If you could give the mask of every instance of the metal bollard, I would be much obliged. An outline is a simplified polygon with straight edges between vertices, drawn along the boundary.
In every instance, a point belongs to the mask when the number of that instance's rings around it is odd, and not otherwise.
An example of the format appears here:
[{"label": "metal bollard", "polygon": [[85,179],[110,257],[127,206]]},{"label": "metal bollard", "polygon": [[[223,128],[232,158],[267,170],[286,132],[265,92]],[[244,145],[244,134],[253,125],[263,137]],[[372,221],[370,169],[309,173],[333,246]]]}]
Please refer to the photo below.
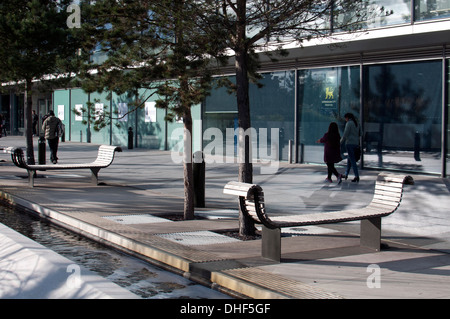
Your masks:
[{"label": "metal bollard", "polygon": [[63,124],[62,123],[63,133],[61,137],[61,142],[65,142],[65,125]]},{"label": "metal bollard", "polygon": [[290,139],[288,142],[288,163],[291,164],[292,164],[292,158],[293,158],[292,154],[293,140]]},{"label": "metal bollard", "polygon": [[414,159],[417,161],[421,161],[420,155],[421,143],[421,139],[420,132],[418,131],[415,132],[414,145]]},{"label": "metal bollard", "polygon": [[304,163],[304,155],[305,145],[306,144],[302,143],[300,145],[300,162],[298,163]]},{"label": "metal bollard", "polygon": [[42,165],[46,164],[46,146],[45,141],[46,143],[44,136],[41,135],[39,138],[38,143],[38,164]]},{"label": "metal bollard", "polygon": [[133,138],[134,136],[132,127],[129,127],[128,134],[128,149],[133,149]]},{"label": "metal bollard", "polygon": [[202,151],[198,151],[193,154],[193,160],[194,158],[193,167],[193,174],[194,196],[194,206],[196,207],[205,208],[205,163],[203,153]]}]

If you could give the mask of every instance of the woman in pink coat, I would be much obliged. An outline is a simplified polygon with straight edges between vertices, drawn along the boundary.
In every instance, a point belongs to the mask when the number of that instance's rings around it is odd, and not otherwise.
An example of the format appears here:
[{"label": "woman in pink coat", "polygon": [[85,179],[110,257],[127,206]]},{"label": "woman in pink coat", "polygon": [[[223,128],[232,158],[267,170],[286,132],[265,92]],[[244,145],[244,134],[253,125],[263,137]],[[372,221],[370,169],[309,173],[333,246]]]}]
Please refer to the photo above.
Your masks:
[{"label": "woman in pink coat", "polygon": [[338,184],[340,184],[342,180],[343,175],[338,172],[333,164],[340,162],[342,160],[340,148],[340,135],[337,123],[332,121],[329,126],[328,132],[324,134],[324,136],[316,142],[324,144],[324,162],[326,163],[328,170],[328,175],[325,181],[332,183],[331,175],[335,175],[338,180]]}]

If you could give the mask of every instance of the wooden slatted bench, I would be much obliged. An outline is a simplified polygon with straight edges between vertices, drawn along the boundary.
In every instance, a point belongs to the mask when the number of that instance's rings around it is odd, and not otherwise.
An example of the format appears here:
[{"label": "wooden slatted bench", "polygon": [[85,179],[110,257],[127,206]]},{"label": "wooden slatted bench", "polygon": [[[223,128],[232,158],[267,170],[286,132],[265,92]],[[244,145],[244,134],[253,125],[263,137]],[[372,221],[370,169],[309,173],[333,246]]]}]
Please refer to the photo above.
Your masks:
[{"label": "wooden slatted bench", "polygon": [[29,185],[34,188],[34,178],[36,171],[55,170],[89,169],[90,169],[92,173],[91,182],[98,186],[98,174],[101,168],[105,168],[111,165],[114,158],[115,152],[122,152],[122,148],[117,146],[101,145],[98,150],[97,158],[92,163],[70,164],[58,164],[46,165],[42,164],[38,165],[28,165],[23,152],[22,148],[12,148],[10,151],[12,160],[16,166],[27,170],[28,174]]},{"label": "wooden slatted bench", "polygon": [[414,184],[414,179],[410,176],[402,176],[387,174],[378,174],[375,186],[374,196],[370,204],[363,208],[329,212],[322,212],[309,214],[278,216],[269,217],[264,206],[264,194],[262,189],[259,185],[237,182],[231,182],[227,183],[224,189],[224,194],[235,195],[239,196],[239,204],[242,212],[253,219],[257,223],[262,225],[262,256],[279,262],[281,259],[281,228],[336,223],[361,220],[360,233],[360,245],[380,251],[381,239],[381,218],[392,214],[399,206],[402,198],[403,188],[404,184]]}]

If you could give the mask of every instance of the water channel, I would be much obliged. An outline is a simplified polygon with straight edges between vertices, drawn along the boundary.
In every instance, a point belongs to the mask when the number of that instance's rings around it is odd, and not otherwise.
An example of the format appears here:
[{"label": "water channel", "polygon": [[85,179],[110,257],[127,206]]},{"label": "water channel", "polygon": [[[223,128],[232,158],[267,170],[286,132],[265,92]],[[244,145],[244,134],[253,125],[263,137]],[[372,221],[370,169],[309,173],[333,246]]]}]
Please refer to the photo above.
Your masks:
[{"label": "water channel", "polygon": [[156,299],[183,298],[196,299],[203,298],[214,299],[231,298],[226,295],[193,282],[181,276],[172,273],[134,257],[127,255],[69,231],[42,221],[37,217],[21,211],[0,206],[0,222],[14,230],[50,249],[97,274],[125,288],[144,299]]}]

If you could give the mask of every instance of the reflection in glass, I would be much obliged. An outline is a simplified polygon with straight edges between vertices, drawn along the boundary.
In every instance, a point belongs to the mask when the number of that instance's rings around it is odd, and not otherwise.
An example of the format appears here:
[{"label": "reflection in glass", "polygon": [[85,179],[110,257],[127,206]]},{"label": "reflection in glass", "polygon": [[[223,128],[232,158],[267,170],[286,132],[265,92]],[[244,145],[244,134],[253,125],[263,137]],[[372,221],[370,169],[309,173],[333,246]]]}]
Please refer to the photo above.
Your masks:
[{"label": "reflection in glass", "polygon": [[342,11],[337,7],[334,19],[335,28],[338,32],[339,26],[355,24],[355,28],[374,28],[398,24],[409,23],[411,20],[411,0],[361,0],[352,2],[355,9]]},{"label": "reflection in glass", "polygon": [[447,137],[446,154],[446,173],[445,171],[446,176],[450,176],[450,64],[448,59],[447,62],[447,107],[447,117],[447,121],[445,126],[447,130],[446,139]]},{"label": "reflection in glass", "polygon": [[[255,129],[257,133],[265,133],[261,130],[267,129],[265,137],[265,141],[258,140],[254,147],[258,150],[260,145],[265,145],[269,149],[263,149],[258,153],[258,157],[266,155],[270,157],[273,156],[271,147],[276,145],[280,160],[288,160],[288,150],[289,140],[294,140],[295,94],[295,71],[284,71],[264,74],[262,79],[258,82],[263,85],[261,89],[255,84],[250,85],[250,104],[251,126]],[[238,117],[236,101],[236,96],[233,94],[230,95],[225,88],[217,88],[212,91],[211,95],[206,98],[204,110],[204,129],[213,128],[217,128],[222,132],[224,144],[223,153],[230,156],[226,150],[227,143],[232,143],[236,144],[236,138],[228,133],[227,129],[234,129],[238,128]],[[279,141],[271,141],[272,133],[272,129],[278,130]],[[204,146],[209,144],[215,137],[211,137],[207,136],[203,142]],[[234,77],[229,80],[235,81]],[[235,146],[235,156],[237,155]]]},{"label": "reflection in glass", "polygon": [[330,122],[337,122],[340,128],[341,135],[342,134],[345,122],[343,118],[345,113],[352,112],[358,119],[360,106],[360,70],[359,66],[342,67],[318,69],[302,70],[299,71],[298,79],[299,127],[299,162],[318,163],[323,163],[323,145],[317,145],[316,140],[322,137],[325,132],[327,132]]},{"label": "reflection in glass", "polygon": [[[251,85],[250,90],[250,108],[252,125],[259,133],[261,129],[267,128],[267,144],[269,148],[275,141],[271,141],[271,130],[275,129],[279,130],[279,139],[278,150],[280,160],[288,160],[288,152],[289,140],[294,140],[295,94],[295,71],[282,71],[263,74],[263,79],[259,82],[264,86],[260,89],[255,85]],[[271,149],[264,154],[271,155]]]},{"label": "reflection in glass", "polygon": [[365,89],[363,146],[365,151],[364,160],[365,167],[376,167],[439,173],[441,160],[442,82],[441,61],[429,61],[421,62],[375,65],[365,67],[365,77],[364,81]]},{"label": "reflection in glass", "polygon": [[419,20],[424,20],[436,18],[450,17],[450,0],[415,0],[415,12],[416,20],[421,21]]},{"label": "reflection in glass", "polygon": [[[210,95],[206,97],[204,104],[203,125],[203,147],[205,148],[209,145],[211,155],[220,155],[220,154],[233,157],[237,155],[236,146],[236,139],[234,135],[229,133],[227,134],[227,128],[234,129],[238,127],[238,117],[236,97],[234,94],[228,94],[226,87],[218,87],[213,89]],[[218,128],[220,132],[219,136],[213,135],[214,131],[204,132],[210,128]],[[232,143],[235,147],[231,150],[226,148],[227,143]],[[235,83],[235,77],[230,77],[228,80]],[[220,139],[222,142],[222,147],[219,146]],[[217,145],[217,150],[212,146]]]}]

